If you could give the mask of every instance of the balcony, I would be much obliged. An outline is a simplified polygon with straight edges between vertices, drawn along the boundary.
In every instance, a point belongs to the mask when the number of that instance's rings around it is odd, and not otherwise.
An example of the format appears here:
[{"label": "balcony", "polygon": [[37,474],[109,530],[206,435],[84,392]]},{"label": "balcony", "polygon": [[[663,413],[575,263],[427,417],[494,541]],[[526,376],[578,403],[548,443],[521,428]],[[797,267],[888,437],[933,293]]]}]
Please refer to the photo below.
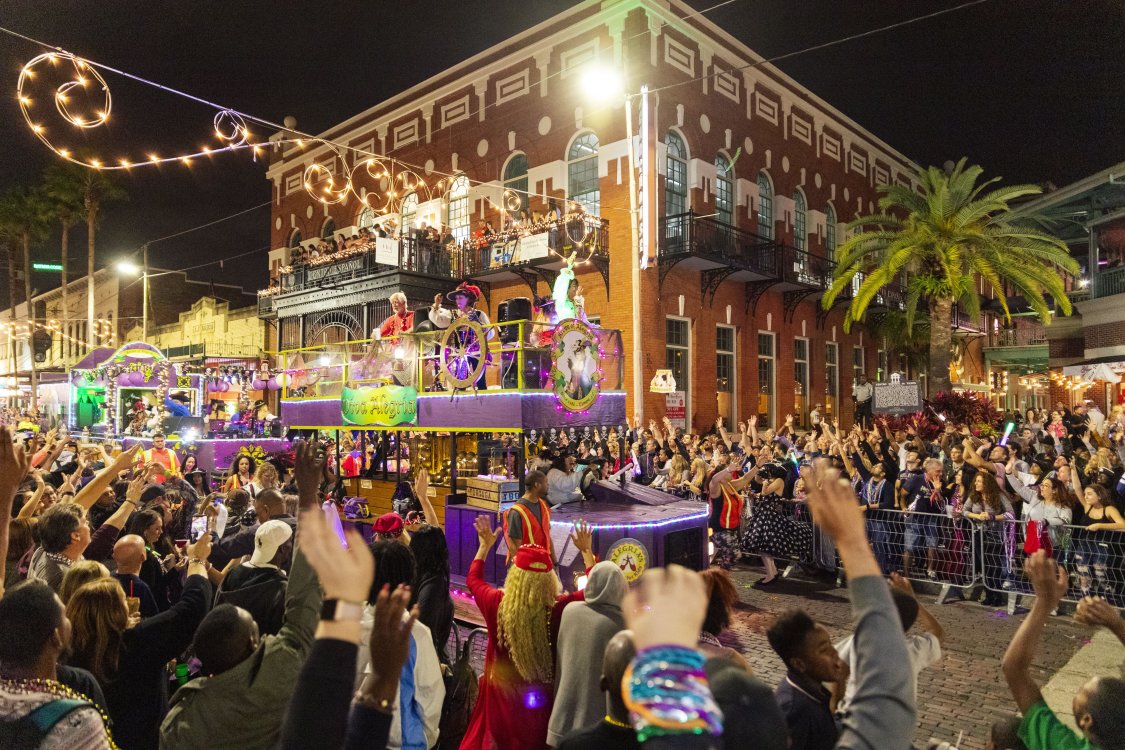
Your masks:
[{"label": "balcony", "polygon": [[1125,293],[1125,266],[1120,266],[1098,271],[1094,277],[1092,298],[1102,298]]},{"label": "balcony", "polygon": [[786,315],[789,319],[802,300],[826,289],[831,282],[835,265],[831,260],[755,234],[717,220],[711,216],[700,216],[690,211],[664,217],[660,223],[658,244],[659,280],[661,285],[675,266],[701,271],[701,293],[712,302],[719,286],[726,280],[746,282],[747,288],[747,311],[752,309],[766,289],[784,293]]},{"label": "balcony", "polygon": [[389,242],[381,239],[303,264],[285,268],[274,286],[259,291],[259,318],[277,317],[277,297],[318,289],[336,288],[386,272],[401,271],[452,281],[463,279],[498,281],[523,277],[535,289],[534,277],[528,275],[529,268],[540,272],[550,284],[563,262],[562,257],[577,251],[588,256],[602,274],[608,289],[608,221],[585,214],[576,214],[531,227],[448,245],[414,236],[406,236]]},{"label": "balcony", "polygon": [[989,333],[987,346],[991,348],[999,348],[1037,346],[1045,346],[1047,342],[1046,331],[1042,325],[1035,324],[1026,326],[1020,326],[1013,328],[1000,330]]}]

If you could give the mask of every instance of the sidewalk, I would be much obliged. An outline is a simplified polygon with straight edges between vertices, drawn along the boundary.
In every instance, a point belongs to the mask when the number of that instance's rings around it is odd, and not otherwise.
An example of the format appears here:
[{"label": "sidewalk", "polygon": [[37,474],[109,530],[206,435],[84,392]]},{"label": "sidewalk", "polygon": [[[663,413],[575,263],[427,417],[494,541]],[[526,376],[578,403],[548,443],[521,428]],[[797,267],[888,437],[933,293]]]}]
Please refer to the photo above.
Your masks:
[{"label": "sidewalk", "polygon": [[1125,661],[1125,647],[1114,635],[1100,628],[1050,680],[1042,689],[1045,700],[1058,717],[1073,728],[1077,729],[1072,711],[1073,698],[1077,690],[1094,675],[1120,675]]}]

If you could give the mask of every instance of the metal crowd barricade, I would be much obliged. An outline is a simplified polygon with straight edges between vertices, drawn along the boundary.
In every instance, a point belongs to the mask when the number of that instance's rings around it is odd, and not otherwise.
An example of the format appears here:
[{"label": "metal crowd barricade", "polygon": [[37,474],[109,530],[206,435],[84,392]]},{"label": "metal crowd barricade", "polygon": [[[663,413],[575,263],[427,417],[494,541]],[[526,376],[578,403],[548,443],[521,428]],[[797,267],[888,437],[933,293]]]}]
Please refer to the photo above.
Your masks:
[{"label": "metal crowd barricade", "polygon": [[1029,526],[1026,521],[992,521],[1003,531],[983,529],[981,533],[982,560],[986,571],[983,583],[987,589],[1009,595],[1009,612],[1014,612],[1020,596],[1032,595],[1033,590],[1024,572],[1024,563],[1029,551],[1043,548],[1067,571],[1070,583],[1063,601],[1075,603],[1087,594],[1102,596],[1115,607],[1125,606],[1125,531],[1090,531],[1082,526],[1064,525],[1040,527],[1033,540],[1028,539]]}]

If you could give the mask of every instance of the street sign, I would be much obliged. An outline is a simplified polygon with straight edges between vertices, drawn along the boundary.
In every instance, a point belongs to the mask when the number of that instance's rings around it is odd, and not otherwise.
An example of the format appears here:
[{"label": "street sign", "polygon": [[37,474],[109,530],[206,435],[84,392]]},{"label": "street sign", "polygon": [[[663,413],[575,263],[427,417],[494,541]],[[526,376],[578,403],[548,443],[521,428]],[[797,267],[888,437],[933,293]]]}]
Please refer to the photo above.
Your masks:
[{"label": "street sign", "polygon": [[36,271],[50,271],[61,272],[63,268],[62,264],[42,263],[32,263],[32,269]]}]

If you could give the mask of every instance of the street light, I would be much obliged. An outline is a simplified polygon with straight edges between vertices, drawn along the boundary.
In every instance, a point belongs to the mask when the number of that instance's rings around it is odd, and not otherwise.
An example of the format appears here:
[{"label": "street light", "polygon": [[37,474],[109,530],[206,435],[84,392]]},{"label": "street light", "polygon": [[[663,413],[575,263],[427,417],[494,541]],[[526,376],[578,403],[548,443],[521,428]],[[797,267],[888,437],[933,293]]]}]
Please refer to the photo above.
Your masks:
[{"label": "street light", "polygon": [[134,262],[127,260],[118,261],[115,265],[117,272],[122,275],[133,276],[139,275],[142,281],[142,341],[147,341],[148,304],[149,288],[148,257],[148,244],[143,246],[143,267],[138,267]]},{"label": "street light", "polygon": [[[627,68],[620,72],[595,63],[585,69],[580,78],[580,86],[585,96],[593,102],[606,104],[618,101],[624,95],[626,139],[629,164],[629,213],[631,244],[631,302],[632,311],[634,416],[639,421],[644,420],[643,397],[644,377],[642,368],[643,354],[639,333],[641,326],[640,297],[640,271],[649,267],[648,249],[651,236],[650,216],[653,197],[649,184],[649,155],[648,85],[642,85],[638,94],[624,92]],[[641,117],[642,186],[644,191],[644,201],[638,199],[637,162],[633,137],[632,105],[634,99],[640,99]]]}]

